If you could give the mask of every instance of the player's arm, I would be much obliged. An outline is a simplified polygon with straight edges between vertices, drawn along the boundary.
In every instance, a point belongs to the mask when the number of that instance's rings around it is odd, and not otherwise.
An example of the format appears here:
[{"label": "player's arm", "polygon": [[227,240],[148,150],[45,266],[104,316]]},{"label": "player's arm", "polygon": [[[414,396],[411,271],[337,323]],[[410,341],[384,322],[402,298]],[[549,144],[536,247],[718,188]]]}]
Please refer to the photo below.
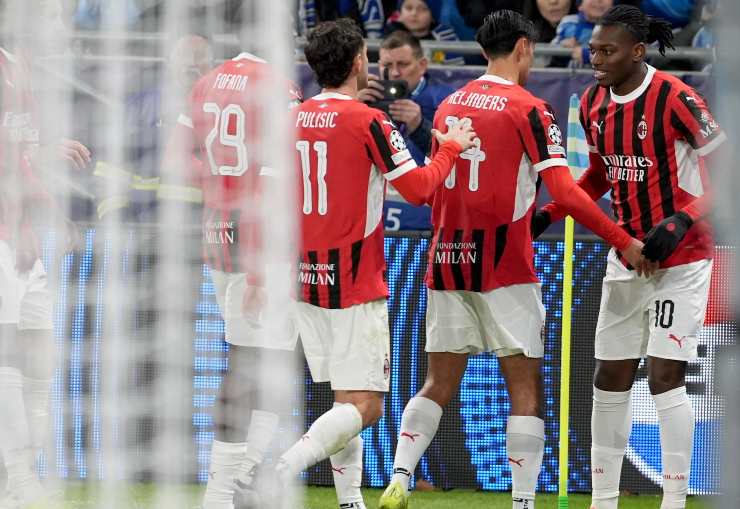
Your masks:
[{"label": "player's arm", "polygon": [[[606,168],[602,159],[595,153],[590,153],[589,158],[590,162],[589,167],[576,183],[586,194],[591,200],[596,201],[606,193],[612,187],[606,176]],[[568,213],[565,209],[556,202],[552,201],[544,206],[533,216],[532,225],[532,234],[533,238],[537,238],[553,223],[560,221],[566,217]]]},{"label": "player's arm", "polygon": [[588,228],[622,253],[629,263],[641,274],[643,269],[643,262],[641,254],[642,242],[632,238],[607,217],[599,208],[594,201],[572,178],[562,144],[562,134],[556,122],[553,110],[545,103],[532,108],[519,121],[518,129],[526,154],[534,168],[538,172],[554,201],[563,211]]},{"label": "player's arm", "polygon": [[[679,138],[689,143],[699,157],[703,157],[710,168],[723,157],[719,149],[726,139],[726,135],[715,120],[703,99],[690,89],[682,91],[671,97],[671,126],[677,133]],[[704,195],[697,198],[652,228],[645,237],[645,245],[643,252],[646,258],[652,261],[663,261],[671,256],[694,222],[708,215],[711,205],[711,196],[706,185]]]},{"label": "player's arm", "polygon": [[470,122],[462,122],[448,128],[447,132],[443,134],[434,129],[433,134],[439,147],[429,165],[419,167],[406,147],[401,134],[390,121],[373,118],[370,127],[371,140],[369,147],[372,158],[383,171],[385,177],[408,202],[414,205],[421,205],[427,202],[451,171],[460,153],[473,146],[475,135]]}]

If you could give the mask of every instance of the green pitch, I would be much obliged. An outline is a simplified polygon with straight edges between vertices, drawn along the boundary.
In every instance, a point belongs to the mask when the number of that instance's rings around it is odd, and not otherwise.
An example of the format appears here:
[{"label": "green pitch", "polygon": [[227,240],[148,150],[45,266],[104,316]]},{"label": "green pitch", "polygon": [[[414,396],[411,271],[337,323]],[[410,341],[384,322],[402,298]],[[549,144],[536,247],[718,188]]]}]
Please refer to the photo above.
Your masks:
[{"label": "green pitch", "polygon": [[[446,492],[415,492],[411,498],[410,509],[444,509],[453,508],[476,509],[511,509],[510,495],[503,493],[479,492],[467,490],[453,490]],[[63,502],[48,507],[56,509],[95,509],[115,506],[101,502],[100,486],[91,487],[71,485],[66,488]],[[155,486],[142,484],[130,487],[117,494],[118,503],[115,507],[123,509],[146,509],[155,507],[156,491]],[[306,490],[304,505],[305,509],[336,509],[338,506],[333,488],[323,488],[311,487]],[[656,509],[660,504],[660,497],[652,495],[622,497],[620,501],[620,509]],[[184,503],[183,509],[198,509],[203,488],[198,486],[173,488]],[[557,495],[539,495],[537,501],[537,509],[557,509]],[[691,497],[687,505],[687,509],[711,509],[711,499],[707,497]],[[585,495],[570,495],[570,507],[574,509],[587,509],[591,498]],[[363,491],[368,509],[375,509],[382,490],[367,489]]]}]

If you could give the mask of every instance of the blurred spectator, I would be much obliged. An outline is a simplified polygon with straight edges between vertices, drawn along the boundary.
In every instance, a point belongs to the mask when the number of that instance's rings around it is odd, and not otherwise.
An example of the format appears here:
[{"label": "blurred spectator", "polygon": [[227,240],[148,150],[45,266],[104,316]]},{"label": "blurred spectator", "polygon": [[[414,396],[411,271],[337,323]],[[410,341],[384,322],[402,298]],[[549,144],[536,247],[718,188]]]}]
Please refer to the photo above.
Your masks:
[{"label": "blurred spectator", "polygon": [[382,36],[386,17],[384,4],[384,0],[298,0],[297,33],[304,34],[320,22],[345,17],[354,18],[362,28],[365,36],[370,39],[376,39]]},{"label": "blurred spectator", "polygon": [[537,42],[544,43],[550,43],[556,36],[557,28],[562,19],[572,11],[573,5],[573,0],[535,0],[532,13],[525,13],[533,20],[538,32],[538,38]]},{"label": "blurred spectator", "polygon": [[[388,35],[383,41],[380,48],[379,72],[382,77],[387,70],[389,79],[406,81],[411,92],[409,99],[402,99],[394,101],[389,108],[390,117],[399,124],[400,130],[406,140],[408,147],[418,164],[424,164],[424,156],[430,152],[432,121],[438,105],[455,89],[445,84],[431,81],[427,75],[428,61],[424,54],[419,40],[407,31],[399,30]],[[369,75],[368,88],[359,91],[358,98],[372,106],[374,102],[383,98],[383,87],[379,82],[379,76]]]},{"label": "blurred spectator", "polygon": [[[438,22],[441,18],[443,4],[443,0],[399,0],[398,5],[399,10],[390,17],[385,31],[386,35],[399,30],[408,31],[418,39],[422,40],[455,41],[461,40],[452,27]],[[431,59],[433,63],[455,64],[459,65],[465,63],[461,57],[440,51],[435,51]]]},{"label": "blurred spectator", "polygon": [[716,37],[715,33],[716,27],[717,14],[720,8],[719,1],[715,0],[706,3],[701,9],[700,21],[702,26],[692,39],[692,46],[699,48],[713,48],[716,44]]},{"label": "blurred spectator", "polygon": [[688,24],[695,7],[697,0],[642,0],[641,9],[647,14],[654,16],[660,17],[669,21],[676,27],[682,27]]},{"label": "blurred spectator", "polygon": [[565,16],[557,27],[556,36],[551,43],[572,49],[571,58],[571,64],[576,66],[587,65],[590,61],[588,44],[596,22],[613,4],[613,0],[581,0],[578,4],[578,14]]},{"label": "blurred spectator", "polygon": [[[128,29],[138,23],[141,12],[136,0],[115,0],[118,2],[123,2],[123,6],[119,6],[112,10],[113,5],[111,0],[78,0],[76,8],[74,12],[74,21],[77,28],[88,30],[97,30],[104,26],[108,28]],[[121,19],[113,19],[114,15]]]},{"label": "blurred spectator", "polygon": [[524,2],[520,0],[452,0],[456,2],[457,7],[463,18],[467,26],[477,30],[483,23],[484,18],[493,11],[505,9],[516,11],[521,13]]}]

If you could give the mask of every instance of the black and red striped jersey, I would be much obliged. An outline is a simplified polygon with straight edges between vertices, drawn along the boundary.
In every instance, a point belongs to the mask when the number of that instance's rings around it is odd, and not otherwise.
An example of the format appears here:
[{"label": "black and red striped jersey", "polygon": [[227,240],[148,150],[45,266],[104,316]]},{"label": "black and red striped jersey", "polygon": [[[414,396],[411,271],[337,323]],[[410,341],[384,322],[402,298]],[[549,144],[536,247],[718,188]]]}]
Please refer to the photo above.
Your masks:
[{"label": "black and red striped jersey", "polygon": [[[643,239],[652,227],[704,194],[708,182],[703,158],[720,145],[726,137],[714,119],[702,97],[689,86],[676,77],[647,66],[647,74],[641,85],[627,96],[618,96],[612,90],[596,85],[589,88],[581,98],[580,121],[584,128],[590,152],[598,155],[611,187],[613,210],[619,225],[634,238]],[[663,268],[712,257],[713,243],[711,227],[705,219],[696,221],[671,257],[660,264]]]},{"label": "black and red striped jersey", "polygon": [[322,93],[306,101],[295,110],[298,189],[301,237],[301,255],[298,270],[302,301],[326,308],[343,308],[387,297],[388,291],[384,276],[385,267],[382,213],[386,181],[391,181],[417,168],[400,132],[382,111],[370,107],[348,96],[336,93]]},{"label": "black and red striped jersey", "polygon": [[259,250],[260,227],[257,210],[262,178],[274,172],[265,161],[271,148],[261,141],[264,101],[259,89],[267,83],[271,86],[282,86],[285,91],[285,113],[302,98],[300,92],[294,84],[280,77],[268,63],[248,53],[243,53],[212,70],[197,82],[190,95],[189,110],[179,116],[177,129],[185,132],[179,139],[186,140],[184,150],[196,154],[191,166],[185,169],[187,184],[202,188],[204,205],[203,226],[204,260],[212,267],[223,272],[248,272],[250,261],[254,261]]},{"label": "black and red striped jersey", "polygon": [[567,166],[561,133],[551,107],[518,85],[493,75],[484,75],[450,95],[440,106],[435,115],[434,126],[444,132],[444,126],[461,119],[470,119],[478,137],[475,146],[461,154],[451,174],[434,196],[432,219],[434,230],[426,279],[428,287],[438,290],[458,290],[487,291],[506,286],[538,281],[533,265],[534,256],[530,230],[530,222],[534,207],[539,171],[556,166]]}]

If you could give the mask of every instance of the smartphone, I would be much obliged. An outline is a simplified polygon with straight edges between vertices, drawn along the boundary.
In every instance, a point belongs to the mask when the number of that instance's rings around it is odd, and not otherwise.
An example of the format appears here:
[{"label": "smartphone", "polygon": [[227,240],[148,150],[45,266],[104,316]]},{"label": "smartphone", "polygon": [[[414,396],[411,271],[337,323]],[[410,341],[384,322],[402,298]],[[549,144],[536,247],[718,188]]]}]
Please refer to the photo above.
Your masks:
[{"label": "smartphone", "polygon": [[380,80],[379,82],[383,87],[383,99],[371,104],[374,107],[382,110],[387,113],[389,105],[393,102],[400,99],[407,99],[410,94],[408,82],[404,80]]}]

